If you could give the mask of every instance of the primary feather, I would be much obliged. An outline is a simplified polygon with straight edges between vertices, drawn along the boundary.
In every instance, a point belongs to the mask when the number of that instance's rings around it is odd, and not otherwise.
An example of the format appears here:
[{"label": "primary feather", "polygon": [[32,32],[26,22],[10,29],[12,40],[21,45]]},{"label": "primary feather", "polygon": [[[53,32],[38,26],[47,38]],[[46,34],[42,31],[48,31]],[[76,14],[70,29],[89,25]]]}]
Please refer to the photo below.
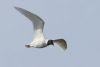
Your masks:
[{"label": "primary feather", "polygon": [[44,23],[44,21],[38,16],[22,8],[16,7],[14,8],[17,10],[22,14],[32,21],[34,27],[34,31],[40,30],[43,31]]},{"label": "primary feather", "polygon": [[65,50],[67,49],[67,44],[65,40],[63,39],[57,39],[53,41],[55,42],[53,43],[55,43]]}]

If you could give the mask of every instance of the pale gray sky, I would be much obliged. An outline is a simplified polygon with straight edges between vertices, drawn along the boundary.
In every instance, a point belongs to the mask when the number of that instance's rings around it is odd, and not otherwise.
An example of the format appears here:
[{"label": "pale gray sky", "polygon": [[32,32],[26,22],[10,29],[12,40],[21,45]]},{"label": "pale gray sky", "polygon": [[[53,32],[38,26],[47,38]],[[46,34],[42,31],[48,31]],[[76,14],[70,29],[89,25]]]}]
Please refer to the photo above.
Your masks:
[{"label": "pale gray sky", "polygon": [[[0,67],[100,67],[100,0],[0,0],[0,45]],[[68,43],[68,50],[64,51],[59,47],[58,46],[52,47],[54,46],[50,46],[46,48],[42,49],[38,49],[34,48],[28,49],[24,47],[24,45],[30,42],[31,42],[32,38],[34,32],[33,31],[31,22],[17,11],[14,8],[14,6],[17,6],[28,10],[36,14],[42,18],[45,22],[45,24],[44,31],[46,36],[51,39],[52,38],[56,39],[57,38],[64,38]]]}]

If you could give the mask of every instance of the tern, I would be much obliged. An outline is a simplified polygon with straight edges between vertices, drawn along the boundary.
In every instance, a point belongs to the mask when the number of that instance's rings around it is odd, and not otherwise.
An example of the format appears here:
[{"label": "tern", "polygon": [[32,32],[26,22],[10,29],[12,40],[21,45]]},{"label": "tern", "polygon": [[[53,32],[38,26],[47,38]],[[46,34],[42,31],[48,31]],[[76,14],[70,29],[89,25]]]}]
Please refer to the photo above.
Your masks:
[{"label": "tern", "polygon": [[28,48],[34,47],[35,48],[42,48],[46,47],[50,45],[53,45],[54,47],[54,43],[55,44],[59,45],[62,49],[66,50],[67,48],[67,43],[64,39],[60,38],[62,39],[53,39],[55,40],[51,39],[46,39],[43,33],[44,23],[45,23],[44,20],[43,20],[38,16],[36,14],[32,13],[29,11],[28,11],[25,9],[18,7],[14,7],[16,10],[26,17],[30,20],[31,20],[32,24],[33,24],[34,34],[33,40],[30,44],[26,45],[24,45]]}]

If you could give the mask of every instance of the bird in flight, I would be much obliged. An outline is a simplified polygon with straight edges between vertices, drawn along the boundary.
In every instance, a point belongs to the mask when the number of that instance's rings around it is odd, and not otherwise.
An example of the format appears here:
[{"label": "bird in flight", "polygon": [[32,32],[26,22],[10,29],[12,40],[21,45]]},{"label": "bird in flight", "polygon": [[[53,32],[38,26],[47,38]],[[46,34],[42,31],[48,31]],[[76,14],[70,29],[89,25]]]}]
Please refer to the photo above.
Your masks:
[{"label": "bird in flight", "polygon": [[62,49],[66,50],[67,48],[67,42],[63,39],[54,39],[56,40],[50,39],[46,39],[43,33],[44,23],[45,23],[40,17],[35,14],[28,11],[24,9],[19,7],[15,7],[16,10],[18,11],[30,20],[32,21],[34,31],[34,35],[33,40],[30,44],[26,45],[24,45],[28,48],[34,47],[35,48],[42,48],[47,47],[47,46],[56,44],[60,46]]}]

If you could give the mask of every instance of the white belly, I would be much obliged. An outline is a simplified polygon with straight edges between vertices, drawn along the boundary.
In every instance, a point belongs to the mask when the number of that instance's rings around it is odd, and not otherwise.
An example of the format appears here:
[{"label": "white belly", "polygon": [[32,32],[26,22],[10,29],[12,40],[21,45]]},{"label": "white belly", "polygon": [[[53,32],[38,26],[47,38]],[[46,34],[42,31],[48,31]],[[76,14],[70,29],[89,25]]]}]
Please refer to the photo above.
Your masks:
[{"label": "white belly", "polygon": [[31,45],[32,46],[36,48],[42,48],[48,46],[45,42],[46,41],[34,41],[36,42],[32,42]]}]

